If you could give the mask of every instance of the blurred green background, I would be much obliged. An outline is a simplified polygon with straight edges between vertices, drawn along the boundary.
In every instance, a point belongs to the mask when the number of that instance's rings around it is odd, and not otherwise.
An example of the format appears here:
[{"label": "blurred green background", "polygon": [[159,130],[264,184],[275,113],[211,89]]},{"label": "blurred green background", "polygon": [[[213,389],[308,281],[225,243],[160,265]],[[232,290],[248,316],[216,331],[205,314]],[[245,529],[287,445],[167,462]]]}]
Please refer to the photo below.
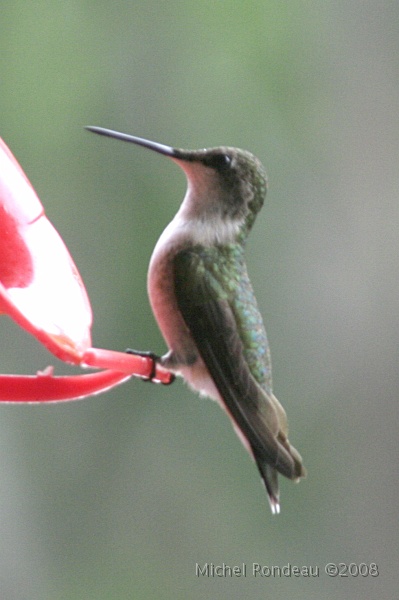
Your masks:
[{"label": "blurred green background", "polygon": [[[185,191],[185,177],[173,163],[146,150],[87,134],[83,125],[100,125],[186,148],[232,145],[252,150],[267,167],[270,184],[267,200],[248,244],[249,269],[266,324],[272,351],[275,393],[288,411],[291,441],[303,454],[309,477],[298,486],[281,479],[282,514],[273,518],[256,471],[222,411],[213,402],[198,398],[180,382],[169,388],[132,381],[107,394],[76,403],[42,406],[0,406],[0,587],[2,600],[224,599],[392,599],[397,593],[398,526],[397,477],[398,311],[398,90],[399,4],[387,0],[283,1],[96,1],[80,0],[23,2],[1,2],[1,134],[23,166],[52,220],[68,245],[86,283],[94,311],[93,344],[121,350],[129,346],[163,353],[166,348],[150,311],[146,293],[146,272],[153,245],[177,209]],[[1,372],[32,372],[54,363],[59,374],[66,369],[5,317],[0,323],[3,346]],[[194,565],[217,564],[306,565],[320,568],[319,577],[197,578]],[[326,562],[378,563],[379,577],[328,578],[323,569]]]}]

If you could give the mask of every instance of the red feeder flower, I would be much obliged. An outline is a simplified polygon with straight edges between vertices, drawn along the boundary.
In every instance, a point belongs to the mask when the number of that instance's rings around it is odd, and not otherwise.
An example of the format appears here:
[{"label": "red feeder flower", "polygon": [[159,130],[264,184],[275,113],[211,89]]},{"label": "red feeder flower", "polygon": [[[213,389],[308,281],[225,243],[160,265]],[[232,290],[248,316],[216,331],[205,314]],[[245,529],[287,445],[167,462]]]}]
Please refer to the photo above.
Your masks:
[{"label": "red feeder flower", "polygon": [[[106,390],[134,375],[145,378],[152,376],[153,368],[153,358],[106,350],[91,348],[91,334],[92,314],[89,299],[78,271],[63,241],[44,213],[44,209],[31,185],[12,153],[0,137],[0,312],[5,313],[35,337],[61,360],[78,365],[106,369],[100,372],[72,376],[54,377],[51,369],[33,376],[0,375],[0,401],[10,401],[41,402],[53,400],[69,400],[83,397]],[[167,384],[172,381],[172,374],[157,365],[153,380]]]}]

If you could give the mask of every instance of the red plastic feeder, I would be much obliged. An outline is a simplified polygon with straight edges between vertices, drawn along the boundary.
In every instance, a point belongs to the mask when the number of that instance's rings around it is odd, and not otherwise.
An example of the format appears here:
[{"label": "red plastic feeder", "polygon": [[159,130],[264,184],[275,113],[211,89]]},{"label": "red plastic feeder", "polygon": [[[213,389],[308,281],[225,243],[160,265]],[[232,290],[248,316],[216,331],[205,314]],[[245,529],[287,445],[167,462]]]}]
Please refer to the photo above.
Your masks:
[{"label": "red plastic feeder", "polygon": [[[5,143],[0,139],[0,312],[7,314],[19,325],[33,335],[51,352],[61,360],[77,365],[103,369],[98,372],[69,376],[54,377],[51,368],[32,376],[0,375],[0,402],[42,402],[78,399],[107,390],[133,376],[150,378],[153,368],[153,360],[147,357],[91,347],[91,334],[92,314],[89,299],[78,271],[62,239],[45,215],[43,207],[25,174]],[[174,379],[170,372],[157,365],[153,381],[169,384]]]}]

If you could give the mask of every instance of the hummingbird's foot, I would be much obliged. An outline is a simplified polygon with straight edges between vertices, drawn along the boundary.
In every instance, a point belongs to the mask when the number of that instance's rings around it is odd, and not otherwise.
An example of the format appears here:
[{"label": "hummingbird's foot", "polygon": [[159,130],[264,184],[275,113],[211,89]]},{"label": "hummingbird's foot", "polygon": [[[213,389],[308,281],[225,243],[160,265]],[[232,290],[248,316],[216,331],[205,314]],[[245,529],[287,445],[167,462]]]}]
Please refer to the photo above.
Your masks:
[{"label": "hummingbird's foot", "polygon": [[[152,362],[150,374],[146,377],[144,377],[141,379],[145,382],[152,382],[156,379],[156,369],[157,363],[161,363],[161,357],[150,351],[141,351],[128,348],[125,352],[129,354],[137,355],[142,357],[151,359]],[[163,385],[170,385],[175,379],[175,375],[171,374],[169,381]]]}]

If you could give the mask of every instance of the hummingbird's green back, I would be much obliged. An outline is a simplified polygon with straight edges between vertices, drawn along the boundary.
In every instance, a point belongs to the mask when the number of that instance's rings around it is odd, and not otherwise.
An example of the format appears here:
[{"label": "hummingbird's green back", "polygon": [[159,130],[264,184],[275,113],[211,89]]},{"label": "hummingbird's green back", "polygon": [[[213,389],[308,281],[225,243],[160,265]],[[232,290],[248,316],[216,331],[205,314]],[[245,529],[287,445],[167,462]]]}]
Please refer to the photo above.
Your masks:
[{"label": "hummingbird's green back", "polygon": [[[272,390],[271,361],[269,347],[265,329],[252,286],[250,282],[244,257],[244,247],[240,244],[230,244],[221,246],[205,247],[198,245],[181,252],[179,256],[179,261],[192,263],[187,271],[197,280],[203,277],[208,280],[209,288],[213,292],[215,299],[227,300],[231,308],[235,318],[240,337],[243,343],[245,358],[252,375],[265,391],[270,394]],[[205,297],[201,299],[205,304],[210,298]],[[190,285],[190,282],[186,280],[182,285]],[[197,288],[197,294],[201,293],[200,288]],[[202,301],[197,296],[196,301]]]}]

